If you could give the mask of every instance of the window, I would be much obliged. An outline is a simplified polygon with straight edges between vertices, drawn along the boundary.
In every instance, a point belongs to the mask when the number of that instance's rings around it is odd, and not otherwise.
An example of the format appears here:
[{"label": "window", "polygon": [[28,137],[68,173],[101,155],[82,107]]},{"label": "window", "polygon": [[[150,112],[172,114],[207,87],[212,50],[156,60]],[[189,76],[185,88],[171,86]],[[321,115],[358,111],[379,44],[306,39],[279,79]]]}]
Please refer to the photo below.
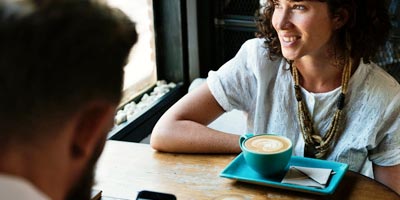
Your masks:
[{"label": "window", "polygon": [[[132,51],[125,69],[124,86],[124,95],[115,117],[115,125],[108,135],[108,139],[135,142],[139,142],[150,134],[155,124],[161,116],[169,107],[183,96],[186,91],[188,76],[187,51],[186,16],[186,2],[181,0],[156,1],[150,0],[101,0],[111,6],[118,8],[131,18],[135,22],[139,36],[138,41]],[[156,92],[157,88],[167,92]],[[170,88],[167,90],[163,90],[166,85]],[[127,109],[132,105],[135,109]]]},{"label": "window", "polygon": [[152,0],[105,0],[110,6],[115,7],[121,10],[133,20],[136,24],[136,29],[139,35],[138,40],[131,52],[128,59],[128,62],[124,69],[125,70],[124,83],[123,87],[124,93],[123,97],[121,101],[121,105],[124,105],[155,84],[157,80],[157,75],[155,53],[154,29]]}]

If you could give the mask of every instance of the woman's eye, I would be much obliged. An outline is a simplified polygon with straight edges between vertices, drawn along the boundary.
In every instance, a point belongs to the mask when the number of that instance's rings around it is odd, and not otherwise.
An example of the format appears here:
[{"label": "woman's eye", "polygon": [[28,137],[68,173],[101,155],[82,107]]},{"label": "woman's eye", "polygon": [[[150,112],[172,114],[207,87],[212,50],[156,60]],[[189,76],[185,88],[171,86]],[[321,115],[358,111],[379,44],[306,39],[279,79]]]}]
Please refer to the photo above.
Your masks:
[{"label": "woman's eye", "polygon": [[281,8],[281,5],[278,3],[274,3],[274,7],[275,9],[280,8]]},{"label": "woman's eye", "polygon": [[295,5],[291,8],[298,10],[305,10],[305,6],[301,5]]}]

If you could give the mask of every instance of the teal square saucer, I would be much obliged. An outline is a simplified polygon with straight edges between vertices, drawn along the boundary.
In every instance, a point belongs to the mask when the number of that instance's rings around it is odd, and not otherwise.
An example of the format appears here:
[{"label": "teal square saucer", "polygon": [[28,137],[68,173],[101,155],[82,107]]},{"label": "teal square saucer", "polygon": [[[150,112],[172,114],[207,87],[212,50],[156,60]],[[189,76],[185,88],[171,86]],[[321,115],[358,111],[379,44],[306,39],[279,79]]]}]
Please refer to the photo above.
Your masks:
[{"label": "teal square saucer", "polygon": [[263,176],[252,169],[247,165],[245,160],[243,154],[239,154],[220,174],[221,177],[232,179],[239,181],[245,182],[272,187],[291,190],[322,195],[328,195],[333,193],[336,189],[346,172],[348,168],[348,164],[331,161],[301,157],[297,156],[292,156],[288,166],[298,166],[307,167],[324,168],[331,169],[335,172],[331,177],[328,184],[325,188],[317,188],[298,185],[283,183],[281,181],[285,175],[283,174],[280,176],[269,178]]}]

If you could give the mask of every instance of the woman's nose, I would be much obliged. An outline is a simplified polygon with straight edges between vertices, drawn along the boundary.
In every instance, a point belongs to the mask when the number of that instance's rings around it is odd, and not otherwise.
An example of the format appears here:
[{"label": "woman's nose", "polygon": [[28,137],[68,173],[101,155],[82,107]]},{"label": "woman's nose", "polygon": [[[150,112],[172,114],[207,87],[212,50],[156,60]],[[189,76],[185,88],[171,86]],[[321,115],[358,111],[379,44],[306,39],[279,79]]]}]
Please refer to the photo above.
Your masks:
[{"label": "woman's nose", "polygon": [[292,25],[291,21],[290,20],[290,13],[286,11],[288,10],[282,9],[278,9],[277,11],[276,9],[273,15],[273,17],[275,24],[275,29],[281,30],[285,30],[290,28]]}]

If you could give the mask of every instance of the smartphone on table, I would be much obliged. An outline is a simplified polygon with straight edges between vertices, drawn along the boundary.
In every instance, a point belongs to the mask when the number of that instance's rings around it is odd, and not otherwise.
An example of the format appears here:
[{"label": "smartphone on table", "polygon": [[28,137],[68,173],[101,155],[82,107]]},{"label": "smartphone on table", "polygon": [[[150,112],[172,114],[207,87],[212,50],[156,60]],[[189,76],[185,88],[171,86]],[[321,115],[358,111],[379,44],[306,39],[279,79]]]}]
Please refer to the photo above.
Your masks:
[{"label": "smartphone on table", "polygon": [[143,190],[138,193],[136,200],[176,200],[176,196],[172,194],[158,192]]}]

